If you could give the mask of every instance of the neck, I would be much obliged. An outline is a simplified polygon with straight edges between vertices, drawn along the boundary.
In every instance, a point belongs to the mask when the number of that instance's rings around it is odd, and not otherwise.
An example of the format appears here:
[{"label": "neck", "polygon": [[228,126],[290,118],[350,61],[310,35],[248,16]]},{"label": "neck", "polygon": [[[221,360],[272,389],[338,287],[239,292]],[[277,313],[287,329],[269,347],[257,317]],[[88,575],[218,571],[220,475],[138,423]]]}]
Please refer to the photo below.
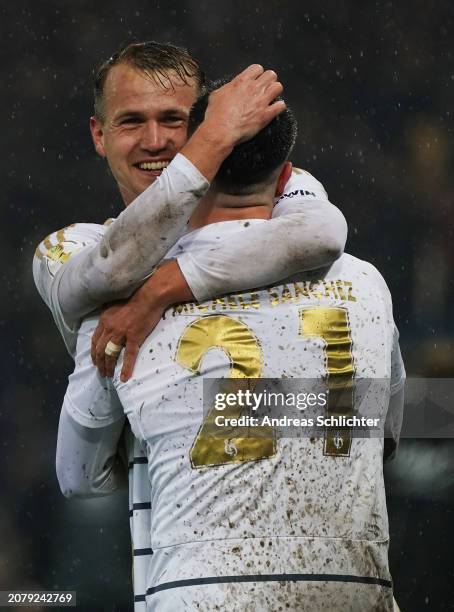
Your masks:
[{"label": "neck", "polygon": [[273,198],[270,194],[266,193],[241,196],[234,196],[210,190],[204,197],[191,217],[188,225],[190,229],[196,229],[214,223],[225,221],[249,219],[270,219],[272,208],[274,203]]}]

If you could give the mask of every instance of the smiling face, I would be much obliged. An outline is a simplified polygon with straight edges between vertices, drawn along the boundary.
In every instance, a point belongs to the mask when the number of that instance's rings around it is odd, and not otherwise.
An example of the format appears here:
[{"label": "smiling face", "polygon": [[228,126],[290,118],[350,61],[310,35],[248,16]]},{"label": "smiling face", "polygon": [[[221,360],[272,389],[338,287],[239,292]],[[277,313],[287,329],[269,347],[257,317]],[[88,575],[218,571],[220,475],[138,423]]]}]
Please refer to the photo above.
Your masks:
[{"label": "smiling face", "polygon": [[106,157],[126,206],[130,203],[148,187],[161,173],[162,169],[168,165],[187,140],[187,126],[190,109],[196,99],[197,89],[195,82],[184,83],[176,74],[169,73],[168,80],[162,82],[123,62],[111,68],[104,86],[103,119],[91,117],[90,126],[96,150],[101,157]]}]

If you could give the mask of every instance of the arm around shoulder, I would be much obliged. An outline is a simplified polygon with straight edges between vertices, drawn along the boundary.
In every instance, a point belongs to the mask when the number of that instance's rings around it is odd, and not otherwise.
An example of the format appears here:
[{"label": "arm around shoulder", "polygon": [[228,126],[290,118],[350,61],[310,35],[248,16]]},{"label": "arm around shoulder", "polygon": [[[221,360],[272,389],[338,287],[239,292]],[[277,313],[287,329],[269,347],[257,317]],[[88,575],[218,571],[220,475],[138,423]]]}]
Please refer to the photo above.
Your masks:
[{"label": "arm around shoulder", "polygon": [[271,284],[298,273],[330,265],[343,253],[347,236],[347,223],[341,211],[328,201],[326,193],[320,183],[306,173],[292,178],[287,185],[284,193],[277,201],[271,219],[260,223],[252,223],[245,229],[229,236],[229,240],[214,247],[192,253],[188,252],[178,256],[177,261],[193,294],[199,302],[220,295]]}]

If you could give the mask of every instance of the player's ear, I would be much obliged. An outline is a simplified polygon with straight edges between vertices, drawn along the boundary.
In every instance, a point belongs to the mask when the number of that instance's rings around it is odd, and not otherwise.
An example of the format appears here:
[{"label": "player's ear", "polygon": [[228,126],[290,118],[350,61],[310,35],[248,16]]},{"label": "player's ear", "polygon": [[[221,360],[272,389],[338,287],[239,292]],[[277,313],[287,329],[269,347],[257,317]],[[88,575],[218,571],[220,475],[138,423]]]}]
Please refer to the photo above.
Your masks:
[{"label": "player's ear", "polygon": [[282,168],[281,173],[280,173],[276,187],[276,191],[275,196],[278,197],[284,192],[286,184],[290,178],[292,171],[292,164],[290,161],[286,161]]},{"label": "player's ear", "polygon": [[94,145],[97,152],[101,157],[106,157],[106,153],[104,147],[104,143],[103,134],[104,136],[103,124],[93,115],[90,119],[90,129]]}]

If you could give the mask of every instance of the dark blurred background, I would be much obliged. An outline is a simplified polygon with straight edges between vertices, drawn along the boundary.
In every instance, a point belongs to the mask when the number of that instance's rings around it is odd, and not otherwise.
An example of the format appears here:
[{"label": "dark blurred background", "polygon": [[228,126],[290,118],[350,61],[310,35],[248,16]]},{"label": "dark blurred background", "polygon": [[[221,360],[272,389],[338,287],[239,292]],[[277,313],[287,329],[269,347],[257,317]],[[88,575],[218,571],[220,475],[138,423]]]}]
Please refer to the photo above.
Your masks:
[{"label": "dark blurred background", "polygon": [[[1,267],[2,292],[0,322],[2,332],[0,474],[0,588],[77,589],[80,610],[131,610],[130,553],[126,494],[87,502],[67,501],[60,495],[53,465],[59,409],[72,363],[32,282],[31,263],[34,247],[47,233],[76,221],[101,222],[121,211],[122,203],[102,160],[96,157],[89,137],[88,118],[92,112],[91,79],[94,67],[125,41],[154,39],[186,46],[200,59],[210,77],[238,71],[254,61],[277,70],[301,127],[293,162],[314,174],[325,185],[331,200],[343,210],[350,227],[348,251],[377,265],[391,288],[408,374],[452,378],[454,322],[452,312],[454,285],[450,274],[454,261],[452,220],[454,204],[452,101],[454,97],[453,31],[454,5],[448,0],[436,2],[324,2],[171,0],[92,3],[84,2],[2,2],[0,29],[3,50],[1,90],[3,167]],[[391,564],[397,599],[403,612],[454,610],[454,490],[454,446],[445,440],[402,440],[399,458],[386,469],[391,536]]]}]

